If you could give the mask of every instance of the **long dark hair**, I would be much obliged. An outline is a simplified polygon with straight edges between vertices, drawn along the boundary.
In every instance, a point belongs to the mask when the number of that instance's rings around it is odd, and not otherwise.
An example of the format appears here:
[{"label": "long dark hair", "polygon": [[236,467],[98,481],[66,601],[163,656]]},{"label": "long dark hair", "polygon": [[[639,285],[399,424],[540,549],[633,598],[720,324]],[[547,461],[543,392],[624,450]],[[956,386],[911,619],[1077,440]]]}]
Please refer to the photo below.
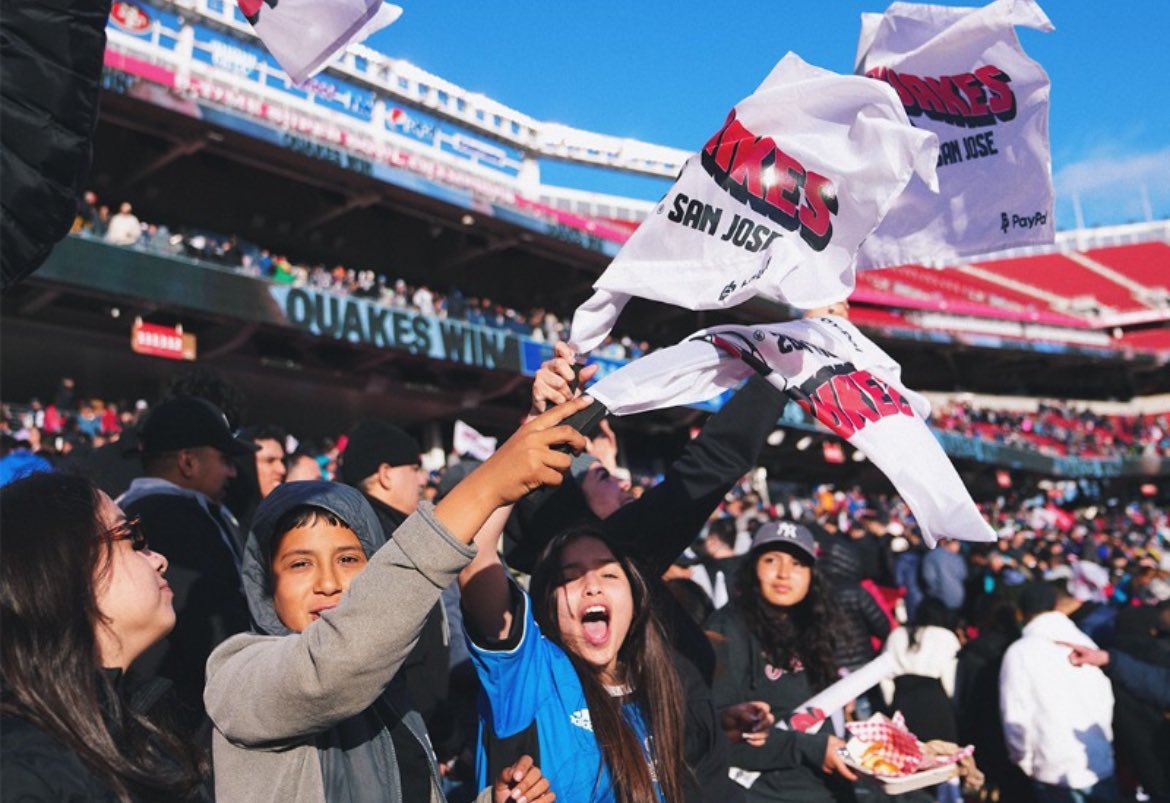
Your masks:
[{"label": "long dark hair", "polygon": [[737,571],[733,601],[749,631],[761,645],[765,657],[775,666],[786,670],[799,662],[809,674],[814,689],[821,690],[836,681],[838,668],[834,656],[835,640],[834,636],[839,616],[836,606],[832,604],[828,585],[822,574],[812,569],[809,590],[805,598],[793,606],[781,607],[769,603],[761,593],[756,569],[759,558],[768,550],[759,550],[751,553]]},{"label": "long dark hair", "polygon": [[954,616],[944,603],[933,597],[927,596],[918,604],[912,622],[907,626],[908,645],[911,650],[917,650],[919,646],[918,642],[921,634],[921,629],[925,627],[939,627],[950,630],[955,626]]},{"label": "long dark hair", "polygon": [[[651,756],[660,790],[667,803],[680,803],[684,799],[683,780],[688,770],[685,763],[683,742],[684,724],[683,692],[669,645],[650,603],[648,582],[637,566],[592,528],[577,528],[558,535],[545,547],[533,573],[530,587],[534,616],[544,635],[564,649],[558,622],[557,589],[564,584],[560,558],[566,546],[582,538],[592,537],[607,545],[629,580],[633,601],[633,619],[625,639],[618,652],[618,659],[633,700],[642,710],[648,726]],[[622,713],[622,699],[611,695],[602,683],[595,668],[565,648],[582,685],[590,713],[593,731],[601,750],[602,760],[609,769],[618,803],[640,803],[657,799],[642,743]]]},{"label": "long dark hair", "polygon": [[0,489],[0,625],[0,712],[32,723],[78,754],[87,767],[125,802],[137,797],[170,801],[191,797],[202,782],[200,762],[187,746],[129,708],[119,696],[112,680],[101,672],[95,629],[107,624],[97,605],[95,581],[109,569],[113,544],[101,535],[104,529],[98,515],[98,491],[84,478],[59,474],[37,474]]}]

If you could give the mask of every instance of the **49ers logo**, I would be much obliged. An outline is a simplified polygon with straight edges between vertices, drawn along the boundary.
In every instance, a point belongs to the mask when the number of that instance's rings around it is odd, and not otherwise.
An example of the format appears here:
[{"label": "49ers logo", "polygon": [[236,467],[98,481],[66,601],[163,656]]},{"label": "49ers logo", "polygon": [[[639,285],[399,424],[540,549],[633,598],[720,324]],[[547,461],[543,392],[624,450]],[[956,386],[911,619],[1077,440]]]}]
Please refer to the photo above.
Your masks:
[{"label": "49ers logo", "polygon": [[790,232],[799,229],[801,238],[816,251],[822,251],[829,243],[833,235],[832,219],[839,207],[836,189],[827,177],[805,169],[801,163],[780,149],[770,137],[756,136],[738,121],[734,107],[722,127],[705,145],[701,154],[701,164],[717,183],[733,197]]},{"label": "49ers logo", "polygon": [[975,127],[994,125],[997,121],[1006,122],[1016,118],[1017,106],[1009,75],[995,65],[987,65],[968,73],[933,77],[900,73],[885,67],[877,67],[866,72],[868,76],[885,82],[895,89],[909,117],[924,115],[929,118],[958,126]]}]

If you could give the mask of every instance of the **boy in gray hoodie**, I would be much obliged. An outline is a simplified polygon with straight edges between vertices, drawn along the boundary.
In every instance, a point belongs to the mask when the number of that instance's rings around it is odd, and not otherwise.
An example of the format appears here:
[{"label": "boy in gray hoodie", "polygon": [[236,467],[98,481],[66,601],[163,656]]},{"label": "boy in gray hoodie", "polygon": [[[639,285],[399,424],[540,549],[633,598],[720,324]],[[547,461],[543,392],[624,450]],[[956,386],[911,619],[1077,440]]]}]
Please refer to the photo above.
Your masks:
[{"label": "boy in gray hoodie", "polygon": [[[242,570],[255,632],[233,637],[218,647],[208,660],[205,702],[215,729],[213,744],[217,798],[230,801],[319,801],[323,803],[442,803],[437,770],[421,719],[411,708],[395,676],[416,642],[427,612],[476,551],[470,542],[491,514],[541,485],[557,485],[570,464],[570,455],[552,448],[561,445],[580,452],[585,438],[561,421],[589,404],[587,399],[561,405],[527,423],[490,458],[435,506],[421,504],[385,544],[375,513],[356,490],[327,482],[288,483],[272,493],[257,511]],[[529,764],[510,768],[480,800],[552,800],[547,784]]]}]

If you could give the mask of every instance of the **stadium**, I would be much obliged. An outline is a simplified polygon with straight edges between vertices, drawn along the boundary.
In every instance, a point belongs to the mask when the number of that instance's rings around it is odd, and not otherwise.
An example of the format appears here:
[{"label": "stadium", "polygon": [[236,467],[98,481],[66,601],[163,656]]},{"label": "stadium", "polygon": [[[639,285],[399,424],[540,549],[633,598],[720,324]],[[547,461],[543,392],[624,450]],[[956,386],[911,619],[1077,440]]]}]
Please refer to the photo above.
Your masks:
[{"label": "stadium", "polygon": [[[335,434],[369,413],[424,429],[428,446],[442,446],[456,417],[492,434],[510,429],[525,402],[527,383],[606,264],[654,205],[645,201],[541,184],[540,164],[549,160],[669,179],[689,155],[676,149],[542,122],[481,94],[359,45],[302,89],[292,87],[233,4],[201,0],[183,5],[116,3],[108,25],[101,112],[90,184],[104,206],[128,202],[150,231],[130,248],[111,245],[83,229],[62,242],[43,269],[3,299],[4,398],[18,404],[46,394],[67,374],[98,398],[151,398],[177,365],[159,357],[183,357],[182,349],[143,354],[131,349],[130,329],[187,337],[198,364],[214,367],[242,387],[252,409],[312,437]],[[861,273],[852,301],[852,318],[903,366],[905,382],[943,403],[956,394],[972,395],[989,407],[1034,408],[1037,399],[1073,399],[1120,416],[1167,413],[1170,378],[1170,225],[1166,221],[1060,233],[1055,245],[1025,253],[1003,253],[955,267],[913,266]],[[629,356],[626,346],[667,345],[706,325],[788,320],[798,311],[758,299],[733,310],[697,313],[647,301],[634,302],[617,342],[595,357],[610,371]],[[1119,467],[1043,451],[1041,443],[972,452],[948,441],[952,456],[984,479],[1000,467],[1061,476],[1164,477],[1170,468],[1162,458]],[[767,450],[766,462],[774,477],[875,480],[858,461],[817,465],[826,433],[793,416],[786,426],[808,429],[814,449],[798,435]],[[635,465],[651,474],[662,467],[637,457],[681,441],[702,411],[675,410],[616,423]],[[480,306],[488,315],[422,314],[394,283]],[[272,261],[283,258],[299,268],[296,277],[275,278]]]},{"label": "stadium", "polygon": [[[708,401],[619,417],[554,477],[553,492],[508,449],[541,429],[525,419],[577,309],[633,234],[668,204],[546,181],[552,165],[661,182],[664,191],[692,155],[676,148],[546,121],[366,45],[352,44],[307,82],[296,86],[254,33],[257,13],[272,17],[278,1],[188,0],[114,0],[107,24],[93,160],[73,228],[38,269],[0,296],[0,486],[5,486],[4,616],[16,618],[33,581],[52,591],[92,585],[79,662],[90,709],[95,655],[114,712],[131,685],[166,714],[141,754],[174,758],[135,776],[100,770],[137,761],[131,740],[112,740],[114,758],[68,744],[110,788],[158,792],[141,799],[223,799],[482,800],[519,799],[523,754],[567,801],[614,775],[635,786],[600,800],[879,800],[908,789],[907,803],[1029,801],[1033,792],[1108,784],[1130,795],[1075,800],[1170,800],[1164,679],[1170,654],[1170,219],[1058,231],[1054,242],[937,264],[907,264],[858,272],[847,318],[894,360],[893,377],[820,350],[830,363],[799,355],[806,384],[751,380]],[[1067,631],[1044,635],[1044,682],[1063,694],[1097,667],[1094,689],[1037,714],[1028,693],[1022,727],[1070,716],[1098,717],[1072,752],[1109,754],[1084,784],[1040,778],[1014,756],[1004,669],[1033,624],[1061,616]],[[697,311],[634,297],[611,335],[587,358],[598,380],[712,325],[799,323],[855,331],[758,296],[733,308]],[[120,560],[152,560],[143,581],[170,619],[132,656],[89,632],[119,634],[98,590]],[[113,557],[70,580],[24,568],[16,540],[49,544],[77,508]],[[36,705],[8,702],[24,664],[4,649],[4,785],[42,783],[40,765],[12,776]],[[808,755],[747,771],[754,748],[789,737]],[[482,667],[543,649],[539,671],[498,683]],[[513,729],[499,716],[528,695],[559,704],[551,724],[524,709]],[[902,434],[859,450],[851,436],[888,417]],[[943,641],[943,670],[912,662],[922,633]],[[848,420],[832,429],[812,415],[813,397]],[[761,776],[785,790],[776,798],[745,793]],[[630,642],[611,625],[624,611],[641,631]],[[571,749],[541,742],[555,728],[568,730]],[[726,689],[739,662],[751,691]],[[336,663],[367,651],[376,670]],[[908,396],[930,401],[929,429]],[[369,699],[330,706],[368,684]],[[209,782],[205,758],[213,741],[217,775]],[[869,726],[875,748],[853,755]],[[576,776],[596,751],[592,781]],[[111,714],[94,715],[104,737]]]}]

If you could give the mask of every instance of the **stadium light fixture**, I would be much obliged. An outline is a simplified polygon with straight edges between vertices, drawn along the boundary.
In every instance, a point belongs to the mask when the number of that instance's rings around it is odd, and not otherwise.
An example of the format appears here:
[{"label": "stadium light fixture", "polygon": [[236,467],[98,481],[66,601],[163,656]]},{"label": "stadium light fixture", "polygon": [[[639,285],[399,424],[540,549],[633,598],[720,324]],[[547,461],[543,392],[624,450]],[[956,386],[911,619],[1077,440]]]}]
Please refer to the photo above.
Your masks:
[{"label": "stadium light fixture", "polygon": [[804,451],[808,449],[812,442],[812,437],[806,435],[796,442],[795,446],[798,451]]},{"label": "stadium light fixture", "polygon": [[475,219],[472,215],[468,214],[464,214],[461,218],[461,223],[465,226],[471,226],[475,224]]},{"label": "stadium light fixture", "polygon": [[766,443],[770,446],[776,447],[782,444],[785,438],[786,434],[783,429],[776,429],[768,435]]}]

